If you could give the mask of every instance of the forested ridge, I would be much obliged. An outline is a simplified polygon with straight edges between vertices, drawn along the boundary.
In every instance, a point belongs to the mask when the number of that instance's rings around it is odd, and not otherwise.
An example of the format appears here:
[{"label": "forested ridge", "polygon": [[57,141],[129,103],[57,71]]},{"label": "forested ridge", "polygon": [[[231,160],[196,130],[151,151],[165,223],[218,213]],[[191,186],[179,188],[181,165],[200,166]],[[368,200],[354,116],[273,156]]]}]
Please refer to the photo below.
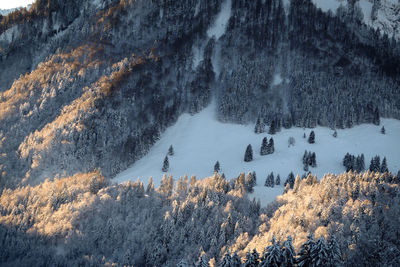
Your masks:
[{"label": "forested ridge", "polygon": [[267,207],[260,207],[259,203],[248,199],[246,191],[246,181],[240,178],[229,181],[217,174],[207,179],[198,180],[194,177],[181,177],[176,183],[171,176],[164,176],[160,187],[156,188],[150,179],[146,188],[141,181],[110,185],[98,172],[83,174],[47,181],[37,186],[3,190],[0,200],[0,263],[7,266],[25,265],[34,266],[108,265],[127,266],[183,266],[207,266],[208,261],[212,266],[238,266],[238,260],[245,266],[270,266],[275,262],[279,266],[397,266],[400,260],[399,241],[400,230],[399,226],[399,178],[390,173],[367,172],[363,173],[350,172],[338,175],[327,175],[319,181],[311,175],[302,179],[297,176],[292,190],[288,186],[285,193]]}]

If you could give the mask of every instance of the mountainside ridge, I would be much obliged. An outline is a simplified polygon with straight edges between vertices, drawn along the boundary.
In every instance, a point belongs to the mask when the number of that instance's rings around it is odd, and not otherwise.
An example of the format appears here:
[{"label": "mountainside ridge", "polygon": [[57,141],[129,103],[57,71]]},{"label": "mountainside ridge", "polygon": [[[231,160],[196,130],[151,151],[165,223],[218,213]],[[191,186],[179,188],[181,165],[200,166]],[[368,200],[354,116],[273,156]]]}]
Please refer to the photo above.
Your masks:
[{"label": "mountainside ridge", "polygon": [[[399,75],[400,71],[400,47],[394,38],[389,38],[359,23],[357,16],[349,12],[340,17],[320,11],[308,0],[292,1],[287,10],[282,1],[222,1],[218,0],[198,1],[138,1],[124,0],[85,1],[37,0],[30,9],[11,13],[0,20],[0,94],[1,122],[0,129],[2,157],[0,187],[14,187],[22,181],[35,185],[47,177],[61,176],[98,169],[109,179],[144,155],[162,132],[184,112],[196,113],[209,104],[213,97],[216,102],[218,120],[239,123],[254,123],[258,117],[268,125],[314,127],[318,125],[342,128],[365,122],[379,124],[380,116],[400,119]],[[222,23],[223,27],[217,32],[210,31],[215,24]]]}]

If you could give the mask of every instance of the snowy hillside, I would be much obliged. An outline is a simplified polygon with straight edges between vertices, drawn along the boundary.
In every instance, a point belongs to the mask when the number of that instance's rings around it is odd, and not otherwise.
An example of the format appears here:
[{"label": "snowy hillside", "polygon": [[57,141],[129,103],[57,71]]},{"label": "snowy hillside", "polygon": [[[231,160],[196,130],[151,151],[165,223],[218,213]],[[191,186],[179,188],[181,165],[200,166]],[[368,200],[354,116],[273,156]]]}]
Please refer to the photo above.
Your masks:
[{"label": "snowy hillside", "polygon": [[[122,182],[139,178],[145,183],[151,175],[158,186],[163,174],[161,170],[163,161],[170,145],[174,148],[174,155],[169,157],[169,169],[168,174],[172,174],[175,179],[185,175],[195,175],[200,178],[212,175],[216,161],[220,161],[221,171],[229,179],[237,177],[240,172],[256,172],[258,185],[255,189],[254,196],[261,198],[265,203],[282,193],[283,185],[272,189],[263,186],[267,175],[272,171],[276,175],[280,173],[282,184],[291,171],[303,175],[302,157],[305,150],[316,152],[317,167],[309,170],[320,178],[326,173],[341,173],[345,171],[342,162],[344,155],[348,152],[355,155],[364,153],[366,169],[368,168],[372,156],[378,155],[387,157],[389,170],[396,173],[400,168],[400,153],[398,141],[400,134],[400,121],[391,119],[381,119],[381,127],[370,124],[359,125],[351,129],[337,130],[338,137],[334,139],[332,129],[321,127],[313,129],[316,136],[316,144],[310,144],[306,141],[311,129],[294,128],[282,131],[272,136],[275,143],[275,151],[273,155],[260,156],[259,152],[262,140],[266,135],[270,140],[271,134],[254,134],[254,125],[223,124],[214,119],[214,106],[211,105],[196,115],[183,114],[178,120],[176,124],[169,128],[152,148],[147,155],[127,169],[116,176],[114,182]],[[248,144],[252,144],[254,155],[254,160],[248,163],[243,161],[245,149]],[[295,145],[289,148],[288,143],[289,137],[295,137]],[[382,124],[386,128],[386,135],[380,134]],[[306,132],[307,138],[302,138]]]},{"label": "snowy hillside", "polygon": [[[382,33],[386,33],[390,36],[394,35],[396,38],[400,38],[400,4],[399,0],[383,0],[379,1],[369,0],[360,0],[355,2],[360,8],[362,12],[363,18],[363,22],[367,25],[375,29],[379,29]],[[330,10],[335,14],[337,9],[341,6],[347,6],[348,2],[347,0],[312,0],[315,5],[325,12]]]}]

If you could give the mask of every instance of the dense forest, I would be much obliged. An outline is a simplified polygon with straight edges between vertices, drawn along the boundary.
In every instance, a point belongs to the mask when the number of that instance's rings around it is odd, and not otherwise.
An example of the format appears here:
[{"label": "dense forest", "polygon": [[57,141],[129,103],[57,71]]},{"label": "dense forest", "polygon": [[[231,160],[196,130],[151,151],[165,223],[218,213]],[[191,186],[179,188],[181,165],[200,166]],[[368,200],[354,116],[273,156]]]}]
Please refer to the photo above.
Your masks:
[{"label": "dense forest", "polygon": [[267,207],[260,207],[260,203],[248,199],[244,175],[229,181],[217,174],[207,179],[199,180],[194,177],[181,177],[175,184],[172,177],[164,176],[160,187],[156,188],[150,179],[146,188],[141,181],[110,185],[98,172],[77,175],[45,182],[38,186],[4,190],[0,198],[0,245],[0,264],[7,266],[97,266],[101,265],[150,266],[191,266],[239,266],[234,263],[242,262],[246,266],[271,266],[275,262],[279,266],[398,266],[400,262],[400,227],[400,198],[399,177],[391,174],[368,171],[364,173],[350,172],[338,175],[327,175],[319,182],[311,175],[304,178],[297,177],[292,190],[287,186],[286,192]]}]

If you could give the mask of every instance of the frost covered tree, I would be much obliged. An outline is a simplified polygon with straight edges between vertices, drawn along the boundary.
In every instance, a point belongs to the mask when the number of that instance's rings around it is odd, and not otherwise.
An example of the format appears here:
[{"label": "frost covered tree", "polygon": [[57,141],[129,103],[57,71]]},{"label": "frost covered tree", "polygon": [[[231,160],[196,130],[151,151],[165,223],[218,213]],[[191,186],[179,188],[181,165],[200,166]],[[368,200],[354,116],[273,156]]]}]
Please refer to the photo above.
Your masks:
[{"label": "frost covered tree", "polygon": [[260,155],[267,155],[268,153],[268,141],[267,137],[264,137],[262,141],[261,147],[260,150]]},{"label": "frost covered tree", "polygon": [[333,134],[333,136],[335,139],[338,135],[337,131],[335,130]]},{"label": "frost covered tree", "polygon": [[256,182],[254,178],[252,173],[249,172],[246,176],[245,179],[245,186],[247,191],[251,193],[253,192],[253,188],[256,184]]},{"label": "frost covered tree", "polygon": [[311,249],[310,254],[312,261],[312,266],[327,266],[329,261],[329,249],[325,241],[324,237],[321,236],[314,244]]},{"label": "frost covered tree", "polygon": [[260,266],[264,267],[271,266],[281,266],[282,260],[282,249],[278,241],[277,243],[274,236],[271,241],[271,245],[267,246],[264,251],[261,261]]},{"label": "frost covered tree", "polygon": [[313,144],[315,143],[315,135],[314,131],[311,131],[311,132],[308,139],[308,143]]},{"label": "frost covered tree", "polygon": [[168,150],[168,154],[169,156],[173,156],[174,154],[174,150],[172,145],[171,144]]},{"label": "frost covered tree", "polygon": [[214,166],[214,172],[217,172],[217,174],[220,170],[220,165],[219,161],[217,161]]},{"label": "frost covered tree", "polygon": [[373,157],[371,160],[369,168],[370,171],[379,172],[380,172],[381,169],[380,158],[377,154],[377,156]]},{"label": "frost covered tree", "polygon": [[298,254],[297,261],[298,266],[303,267],[310,266],[314,266],[313,264],[313,260],[311,252],[314,248],[315,242],[313,235],[314,234],[309,234],[307,238],[307,241],[303,243],[300,247]]},{"label": "frost covered tree", "polygon": [[210,267],[210,266],[206,258],[206,255],[204,254],[202,255],[200,255],[198,260],[195,265],[197,267]]},{"label": "frost covered tree", "polygon": [[271,172],[267,177],[264,185],[267,187],[274,187],[275,183],[275,180],[273,172]]},{"label": "frost covered tree", "polygon": [[288,239],[283,243],[282,250],[282,260],[281,267],[291,267],[295,266],[296,258],[295,260],[296,254],[296,253],[292,243],[292,238],[290,235],[286,238]]},{"label": "frost covered tree", "polygon": [[249,162],[253,160],[253,152],[251,144],[249,144],[246,149],[244,157],[244,161],[247,162]]},{"label": "frost covered tree", "polygon": [[386,132],[385,128],[383,125],[381,129],[381,134],[385,134]]},{"label": "frost covered tree", "polygon": [[150,195],[151,194],[154,192],[155,188],[153,181],[153,178],[151,177],[150,176],[146,190],[146,194]]},{"label": "frost covered tree", "polygon": [[163,163],[162,171],[165,172],[167,172],[169,169],[169,161],[168,156],[165,156]]},{"label": "frost covered tree", "polygon": [[265,125],[261,117],[259,116],[258,116],[255,127],[255,133],[259,134],[260,133],[264,133],[265,131]]},{"label": "frost covered tree", "polygon": [[243,267],[257,267],[259,262],[259,256],[256,250],[254,248],[252,252],[250,250],[246,253],[245,262],[243,263]]},{"label": "frost covered tree", "polygon": [[327,267],[331,267],[342,266],[342,261],[341,250],[339,245],[337,241],[335,236],[331,235],[330,235],[328,239],[328,252]]}]

